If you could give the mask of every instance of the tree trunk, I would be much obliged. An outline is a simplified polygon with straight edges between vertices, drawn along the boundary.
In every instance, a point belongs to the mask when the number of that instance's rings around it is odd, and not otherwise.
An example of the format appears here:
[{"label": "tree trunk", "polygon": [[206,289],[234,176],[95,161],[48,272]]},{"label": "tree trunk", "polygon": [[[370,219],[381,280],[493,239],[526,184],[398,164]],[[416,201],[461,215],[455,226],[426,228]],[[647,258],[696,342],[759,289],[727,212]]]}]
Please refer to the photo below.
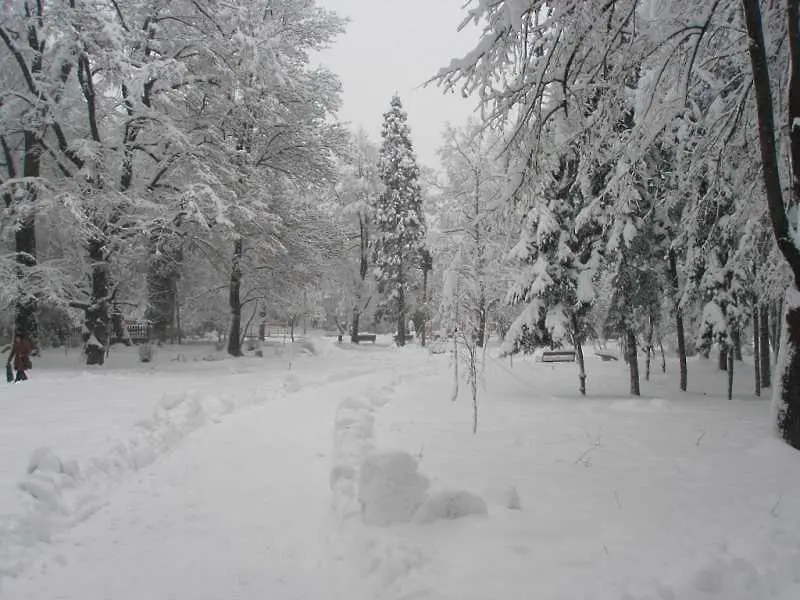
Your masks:
[{"label": "tree trunk", "polygon": [[727,371],[728,379],[727,392],[728,400],[732,400],[734,375],[735,355],[735,351],[731,348],[726,352],[727,360]]},{"label": "tree trunk", "polygon": [[397,300],[398,306],[398,317],[397,340],[397,345],[401,347],[405,345],[406,340],[405,317],[405,305],[404,288],[401,283],[399,287]]},{"label": "tree trunk", "polygon": [[731,334],[732,350],[735,360],[739,361],[743,361],[742,354],[742,350],[741,337],[740,332],[738,327],[736,327],[732,330]]},{"label": "tree trunk", "polygon": [[638,360],[637,344],[635,334],[632,329],[626,329],[625,335],[626,337],[626,346],[630,378],[630,393],[636,396],[640,396],[640,388]]},{"label": "tree trunk", "polygon": [[759,346],[760,364],[760,388],[771,388],[771,371],[770,338],[769,307],[767,304],[762,304],[759,310],[756,318],[760,318],[759,329]]},{"label": "tree trunk", "polygon": [[290,340],[293,344],[295,340],[294,330],[295,332],[295,327],[296,317],[291,317],[289,322],[290,330]]},{"label": "tree trunk", "polygon": [[780,349],[783,314],[782,301],[777,300],[772,303],[770,308],[772,313],[772,325],[771,329],[772,335],[771,340],[773,355],[773,359],[777,362],[778,353]]},{"label": "tree trunk", "polygon": [[91,264],[91,272],[92,292],[89,304],[85,311],[86,347],[86,365],[103,365],[109,340],[109,291],[108,268],[105,245],[103,240],[93,237],[88,241],[88,253]]},{"label": "tree trunk", "polygon": [[357,298],[354,304],[352,314],[351,343],[359,343],[358,335],[359,335],[360,307],[360,298]]},{"label": "tree trunk", "polygon": [[[777,398],[777,424],[785,442],[800,450],[800,300],[800,251],[793,241],[781,186],[776,145],[777,130],[774,120],[774,110],[762,21],[760,0],[743,0],[757,109],[761,158],[768,211],[777,245],[792,271],[794,287],[788,290],[785,312],[786,346],[780,350],[783,358],[776,366],[776,375],[780,383],[775,385]],[[800,128],[796,124],[800,118],[800,1],[788,0],[788,32],[790,56],[790,68],[787,118],[790,144],[791,170],[788,180],[792,182],[790,204],[795,205],[800,201]]]},{"label": "tree trunk", "polygon": [[179,276],[180,248],[175,245],[174,240],[155,234],[150,241],[150,257],[146,279],[148,303],[146,314],[147,320],[151,322],[153,337],[160,343],[166,343],[168,336],[173,336],[176,299],[177,280]]},{"label": "tree trunk", "polygon": [[677,300],[678,289],[679,285],[677,269],[677,257],[675,251],[670,248],[669,255],[670,272],[673,284],[674,292],[676,296],[675,307],[675,316],[679,364],[680,389],[685,392],[687,389],[688,379],[687,356],[683,317],[682,311]]},{"label": "tree trunk", "polygon": [[728,348],[720,343],[718,358],[718,366],[720,370],[726,371],[728,367]]},{"label": "tree trunk", "polygon": [[659,346],[661,359],[662,373],[666,374],[666,362],[665,353],[664,349],[663,342],[660,338],[659,340]]},{"label": "tree trunk", "polygon": [[236,357],[242,356],[241,323],[241,314],[242,310],[240,294],[242,273],[241,272],[241,260],[243,252],[243,243],[241,237],[234,240],[234,247],[229,288],[229,305],[231,312],[231,324],[228,342],[227,350],[230,355]]},{"label": "tree trunk", "polygon": [[177,280],[173,280],[174,290],[175,314],[175,327],[177,342],[178,346],[182,344],[182,330],[180,306],[180,300],[178,292],[178,284]]},{"label": "tree trunk", "polygon": [[786,293],[784,331],[781,339],[779,359],[776,365],[776,380],[773,392],[773,403],[776,407],[777,426],[784,440],[795,448],[800,450],[800,354],[797,350],[800,346],[800,291],[790,288]]},{"label": "tree trunk", "polygon": [[646,351],[645,380],[648,381],[650,380],[651,368],[651,360],[653,353],[653,337],[654,333],[653,329],[653,321],[651,316],[648,320],[648,325],[646,347]]},{"label": "tree trunk", "polygon": [[428,274],[430,270],[429,265],[433,263],[429,259],[429,252],[426,251],[423,264],[423,291],[422,314],[423,317],[421,325],[421,344],[424,348],[426,346],[427,326],[428,317],[427,312],[428,309],[427,304],[427,296]]},{"label": "tree trunk", "polygon": [[630,364],[629,363],[629,355],[627,339],[627,332],[624,332],[620,341],[623,359],[626,365]]},{"label": "tree trunk", "polygon": [[[477,347],[482,348],[484,345],[485,340],[486,322],[487,319],[486,314],[486,298],[483,289],[481,289],[478,308],[478,324],[476,334],[476,343]],[[483,288],[482,284],[480,288]]]},{"label": "tree trunk", "polygon": [[578,368],[579,380],[579,387],[581,395],[586,396],[586,379],[585,362],[581,343],[577,341],[574,346]]},{"label": "tree trunk", "polygon": [[756,302],[753,309],[753,314],[752,318],[753,322],[754,367],[755,385],[755,395],[760,397],[761,393],[761,346],[760,323],[760,315],[759,304]]},{"label": "tree trunk", "polygon": [[[34,184],[26,184],[24,198],[16,201],[16,210],[19,215],[14,236],[15,240],[16,261],[18,265],[18,275],[20,279],[24,278],[26,270],[36,266],[35,210],[38,191]],[[20,294],[16,299],[14,325],[15,332],[23,335],[30,341],[35,344],[38,337],[38,330],[36,318],[37,304],[36,297],[22,290]],[[34,133],[26,130],[24,138],[23,176],[27,178],[38,178],[40,174],[40,160],[41,148]]]}]

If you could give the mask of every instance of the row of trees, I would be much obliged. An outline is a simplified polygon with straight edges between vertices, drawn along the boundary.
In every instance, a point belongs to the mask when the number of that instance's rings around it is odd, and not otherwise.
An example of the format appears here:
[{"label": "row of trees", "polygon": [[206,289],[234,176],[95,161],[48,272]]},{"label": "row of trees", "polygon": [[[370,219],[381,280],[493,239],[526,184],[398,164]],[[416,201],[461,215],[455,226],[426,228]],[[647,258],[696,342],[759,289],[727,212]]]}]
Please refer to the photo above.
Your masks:
[{"label": "row of trees", "polygon": [[14,306],[14,329],[35,339],[37,307],[69,305],[84,312],[87,363],[101,365],[113,335],[122,335],[120,313],[144,305],[157,337],[164,338],[175,319],[182,287],[183,321],[217,321],[219,313],[230,313],[229,352],[240,355],[243,322],[278,309],[284,314],[307,299],[307,286],[320,278],[337,235],[318,197],[336,177],[336,161],[348,139],[334,119],[341,89],[334,74],[310,64],[309,53],[327,46],[342,30],[343,20],[305,0],[237,0],[230,2],[167,0],[118,2],[114,0],[58,0],[48,3],[21,0],[5,3],[0,28],[0,189],[3,199],[2,228],[13,237],[13,252],[0,258],[2,304]]},{"label": "row of trees", "polygon": [[[800,159],[800,1],[723,3],[715,0],[674,2],[502,0],[472,4],[467,19],[483,25],[483,38],[475,50],[439,73],[438,84],[480,98],[486,129],[498,132],[497,151],[506,174],[505,206],[518,216],[517,242],[509,254],[517,262],[509,299],[520,307],[507,339],[510,348],[528,343],[579,345],[601,322],[625,339],[633,394],[638,393],[637,347],[643,338],[649,351],[670,320],[681,357],[681,389],[687,389],[685,317],[697,315],[700,348],[720,345],[730,372],[746,331],[754,326],[764,373],[769,371],[768,314],[782,303],[784,348],[776,368],[775,396],[779,429],[788,442],[800,449],[800,236],[796,235],[800,187],[795,170]],[[598,302],[598,289],[614,290],[611,303]],[[469,279],[481,287],[480,260],[469,263],[477,274]],[[585,373],[579,351],[581,391],[585,391]]]},{"label": "row of trees", "polygon": [[[242,355],[242,337],[254,322],[294,322],[302,316],[321,316],[331,297],[348,308],[353,341],[358,341],[359,317],[376,294],[384,299],[374,305],[377,319],[393,318],[401,345],[413,302],[406,296],[426,271],[421,188],[406,115],[397,96],[384,117],[383,142],[379,150],[362,133],[350,137],[335,119],[341,86],[333,73],[311,65],[309,54],[325,47],[342,31],[342,20],[306,0],[211,2],[68,0],[47,3],[24,1],[7,3],[0,25],[0,170],[0,189],[4,202],[1,224],[13,250],[0,258],[0,304],[12,307],[14,330],[36,340],[38,320],[70,322],[65,308],[82,310],[87,363],[102,364],[113,340],[124,338],[123,315],[149,319],[155,337],[163,341],[177,330],[227,330],[227,352]],[[359,261],[353,273],[350,247],[355,223]]]}]

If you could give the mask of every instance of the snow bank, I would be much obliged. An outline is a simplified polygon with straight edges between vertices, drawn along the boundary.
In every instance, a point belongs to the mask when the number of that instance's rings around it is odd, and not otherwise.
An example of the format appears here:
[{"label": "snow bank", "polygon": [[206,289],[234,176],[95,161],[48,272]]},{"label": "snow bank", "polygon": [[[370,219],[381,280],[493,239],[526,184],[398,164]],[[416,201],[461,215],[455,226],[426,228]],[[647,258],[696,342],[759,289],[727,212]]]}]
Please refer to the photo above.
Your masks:
[{"label": "snow bank", "polygon": [[[800,483],[800,463],[795,450],[771,437],[768,402],[752,397],[752,371],[742,368],[735,374],[737,397],[732,403],[724,398],[726,379],[711,360],[692,364],[689,393],[677,393],[677,364],[670,358],[667,373],[654,372],[649,382],[642,381],[643,398],[629,399],[625,363],[593,361],[587,398],[574,397],[572,373],[527,361],[487,362],[487,384],[482,397],[482,430],[474,437],[465,405],[446,401],[451,374],[407,383],[375,417],[374,444],[424,456],[419,465],[434,490],[453,484],[476,494],[431,491],[409,524],[372,529],[370,556],[386,555],[386,548],[416,542],[423,558],[375,597],[385,599],[398,597],[523,600],[534,590],[537,598],[590,598],[640,600],[735,600],[800,598]],[[486,499],[488,517],[446,521],[453,517],[483,513],[482,499]]]},{"label": "snow bank", "polygon": [[[55,535],[88,518],[104,505],[110,491],[122,477],[146,467],[173,449],[194,431],[209,424],[218,422],[231,412],[281,398],[311,385],[326,384],[325,374],[309,362],[305,370],[273,373],[266,381],[264,366],[259,372],[246,374],[226,373],[229,363],[221,364],[194,390],[163,393],[155,404],[143,397],[139,403],[150,414],[123,428],[114,428],[103,444],[103,435],[90,428],[84,420],[98,419],[101,431],[105,413],[94,415],[89,403],[83,412],[77,413],[71,418],[82,419],[81,430],[100,438],[87,445],[87,451],[74,443],[70,449],[84,452],[77,461],[56,450],[56,443],[34,449],[28,458],[24,474],[18,483],[16,495],[9,494],[0,509],[0,579],[19,574],[32,558],[39,544],[49,542]],[[67,381],[67,389],[62,382],[60,394],[81,393],[83,386],[139,385],[142,380],[116,374],[112,376],[97,374],[88,383],[83,376]],[[145,380],[141,385],[146,394],[161,387],[174,387],[178,383],[185,388],[187,381],[184,376],[175,380],[159,379],[160,384]],[[59,398],[55,396],[46,409],[56,411],[64,427],[70,427],[68,412],[61,419]],[[29,388],[36,389],[44,382],[35,380]],[[69,396],[70,406],[82,403]],[[281,365],[271,365],[280,370]],[[35,423],[29,426],[35,431]]]},{"label": "snow bank", "polygon": [[[410,521],[425,500],[425,495],[429,485],[428,479],[418,473],[418,464],[416,459],[406,452],[396,451],[392,452],[376,452],[367,456],[361,464],[358,488],[358,498],[362,511],[362,519],[366,525],[388,525]],[[434,519],[423,519],[418,522],[429,522]],[[428,512],[435,510],[435,502]]]},{"label": "snow bank", "polygon": [[444,490],[431,494],[413,515],[413,523],[428,524],[440,519],[449,520],[457,519],[473,515],[487,516],[488,512],[487,506],[483,499],[469,492],[461,490],[449,491]]}]

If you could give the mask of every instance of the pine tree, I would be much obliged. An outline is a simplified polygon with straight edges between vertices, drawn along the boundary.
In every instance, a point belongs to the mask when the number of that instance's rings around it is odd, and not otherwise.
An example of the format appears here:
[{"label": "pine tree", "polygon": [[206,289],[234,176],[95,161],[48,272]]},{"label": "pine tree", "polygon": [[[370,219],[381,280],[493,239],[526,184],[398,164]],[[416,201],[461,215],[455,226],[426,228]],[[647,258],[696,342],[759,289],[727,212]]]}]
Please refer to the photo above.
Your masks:
[{"label": "pine tree", "polygon": [[376,239],[374,245],[374,263],[379,292],[383,295],[385,307],[398,320],[397,337],[398,345],[403,346],[406,340],[405,321],[407,314],[406,294],[412,269],[419,265],[425,237],[421,190],[419,183],[419,171],[410,138],[410,129],[399,96],[395,95],[391,101],[390,110],[384,114],[382,133],[383,140],[379,156],[379,173],[385,188],[377,200],[375,211]]}]

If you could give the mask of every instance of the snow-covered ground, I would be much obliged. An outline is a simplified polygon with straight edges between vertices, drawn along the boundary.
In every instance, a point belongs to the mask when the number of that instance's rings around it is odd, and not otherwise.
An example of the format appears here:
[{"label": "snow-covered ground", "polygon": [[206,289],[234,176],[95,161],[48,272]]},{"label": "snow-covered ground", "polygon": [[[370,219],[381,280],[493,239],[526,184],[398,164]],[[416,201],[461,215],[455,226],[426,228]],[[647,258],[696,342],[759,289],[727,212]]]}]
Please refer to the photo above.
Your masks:
[{"label": "snow-covered ground", "polygon": [[354,347],[319,340],[266,349],[264,358],[225,359],[206,347],[165,347],[153,364],[138,364],[134,350],[115,351],[102,371],[81,369],[77,355],[49,354],[36,364],[30,383],[0,387],[0,598],[140,599],[144,598],[465,599],[792,599],[800,597],[800,455],[771,437],[768,400],[751,397],[751,371],[739,369],[736,400],[724,401],[725,375],[700,359],[690,365],[690,394],[678,394],[673,365],[644,385],[641,400],[628,397],[625,364],[600,361],[589,351],[587,398],[578,397],[575,365],[499,360],[488,354],[477,436],[471,433],[471,404],[465,384],[457,401],[450,401],[453,381],[448,354],[432,355],[414,346],[399,351],[387,343]]}]

